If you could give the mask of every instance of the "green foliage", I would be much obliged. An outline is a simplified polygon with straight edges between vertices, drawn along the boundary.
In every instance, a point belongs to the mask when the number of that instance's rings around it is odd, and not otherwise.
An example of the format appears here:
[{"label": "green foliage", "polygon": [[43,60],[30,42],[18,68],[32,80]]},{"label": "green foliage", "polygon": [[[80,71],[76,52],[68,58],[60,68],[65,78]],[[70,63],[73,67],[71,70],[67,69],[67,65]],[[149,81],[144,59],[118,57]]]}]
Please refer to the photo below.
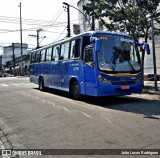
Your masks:
[{"label": "green foliage", "polygon": [[[88,15],[93,16],[101,21],[104,26],[110,31],[123,30],[127,32],[131,35],[138,41],[139,37],[144,37],[145,41],[147,42],[150,27],[151,27],[150,21],[150,17],[153,13],[153,17],[156,18],[160,16],[160,10],[158,13],[157,8],[160,2],[160,0],[89,0],[90,3],[86,4],[83,8],[86,12]],[[109,18],[110,22],[106,22],[106,18]],[[160,19],[156,19],[157,22],[160,23]]]},{"label": "green foliage", "polygon": [[28,54],[23,56],[23,61],[27,62],[26,63],[30,61],[30,57],[29,52]]}]

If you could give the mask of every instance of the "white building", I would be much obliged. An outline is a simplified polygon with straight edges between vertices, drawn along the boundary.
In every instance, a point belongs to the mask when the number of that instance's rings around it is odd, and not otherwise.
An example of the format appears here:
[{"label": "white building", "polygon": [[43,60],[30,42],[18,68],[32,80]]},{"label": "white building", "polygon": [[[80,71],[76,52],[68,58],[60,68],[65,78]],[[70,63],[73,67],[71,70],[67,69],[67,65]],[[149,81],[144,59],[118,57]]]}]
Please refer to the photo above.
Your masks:
[{"label": "white building", "polygon": [[[84,10],[83,12],[83,6],[87,4],[88,3],[90,2],[87,0],[79,0],[77,4],[78,8],[81,12],[79,12],[79,20],[80,28],[80,32],[83,32],[91,30],[92,21],[92,17],[88,16],[85,12]],[[95,30],[102,30],[103,28],[100,21],[97,19],[95,19]],[[107,18],[106,19],[107,21]]]}]

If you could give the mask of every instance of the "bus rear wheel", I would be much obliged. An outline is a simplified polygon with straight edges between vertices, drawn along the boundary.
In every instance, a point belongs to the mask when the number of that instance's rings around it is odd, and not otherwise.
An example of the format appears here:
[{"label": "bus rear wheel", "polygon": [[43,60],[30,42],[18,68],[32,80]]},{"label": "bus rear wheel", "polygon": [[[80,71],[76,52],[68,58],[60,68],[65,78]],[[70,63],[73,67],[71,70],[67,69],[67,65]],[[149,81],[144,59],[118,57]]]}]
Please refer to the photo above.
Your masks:
[{"label": "bus rear wheel", "polygon": [[39,89],[40,91],[44,91],[44,81],[42,77],[39,79]]},{"label": "bus rear wheel", "polygon": [[73,98],[77,100],[80,99],[80,95],[81,97],[80,92],[79,86],[77,81],[73,81],[71,88],[71,94]]}]

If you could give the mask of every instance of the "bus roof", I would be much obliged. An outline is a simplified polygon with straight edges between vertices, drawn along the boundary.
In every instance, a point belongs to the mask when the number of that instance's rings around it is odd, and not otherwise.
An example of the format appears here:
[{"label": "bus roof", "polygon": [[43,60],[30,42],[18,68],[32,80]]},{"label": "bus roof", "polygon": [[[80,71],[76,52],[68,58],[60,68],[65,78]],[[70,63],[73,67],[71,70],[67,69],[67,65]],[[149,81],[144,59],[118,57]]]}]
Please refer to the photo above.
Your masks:
[{"label": "bus roof", "polygon": [[30,52],[34,52],[42,49],[47,48],[53,45],[59,44],[59,43],[67,41],[71,39],[73,39],[83,36],[90,34],[93,38],[95,35],[96,34],[105,34],[116,35],[130,37],[132,38],[130,35],[119,32],[115,32],[105,31],[86,31],[88,32],[84,32],[80,34],[72,36],[72,37],[62,39],[58,41],[56,41],[47,45],[44,46],[38,49],[35,49]]}]

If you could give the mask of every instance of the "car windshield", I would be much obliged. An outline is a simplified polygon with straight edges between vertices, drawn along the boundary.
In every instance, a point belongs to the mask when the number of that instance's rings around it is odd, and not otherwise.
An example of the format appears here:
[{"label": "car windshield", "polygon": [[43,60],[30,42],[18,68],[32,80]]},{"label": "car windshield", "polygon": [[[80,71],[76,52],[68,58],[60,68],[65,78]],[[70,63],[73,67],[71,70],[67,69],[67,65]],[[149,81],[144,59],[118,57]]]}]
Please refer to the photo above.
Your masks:
[{"label": "car windshield", "polygon": [[103,35],[99,34],[97,35],[100,40],[101,48],[100,52],[98,54],[98,65],[100,70],[112,71],[119,72],[126,72],[139,71],[141,67],[140,64],[140,58],[138,49],[135,47],[135,43],[133,39],[130,37],[123,36],[119,35]]}]

